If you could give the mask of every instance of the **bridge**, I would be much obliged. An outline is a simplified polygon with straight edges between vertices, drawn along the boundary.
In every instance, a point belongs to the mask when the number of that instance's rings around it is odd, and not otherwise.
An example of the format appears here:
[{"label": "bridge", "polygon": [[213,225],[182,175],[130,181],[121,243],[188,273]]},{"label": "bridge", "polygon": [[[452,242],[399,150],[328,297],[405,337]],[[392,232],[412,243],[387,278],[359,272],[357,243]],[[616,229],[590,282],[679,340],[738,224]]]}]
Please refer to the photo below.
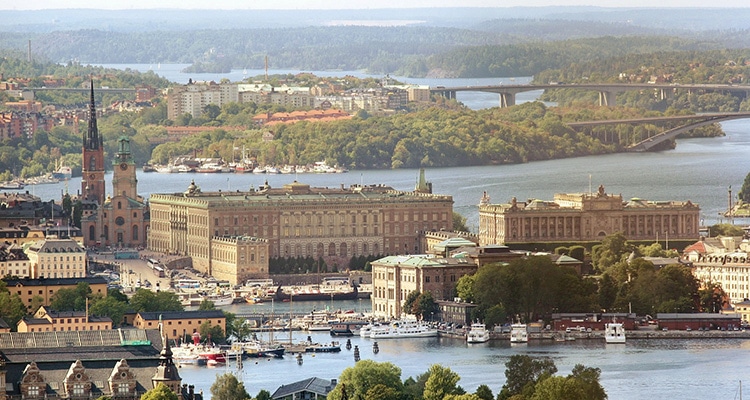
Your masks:
[{"label": "bridge", "polygon": [[725,91],[743,94],[747,98],[750,94],[750,86],[745,86],[722,84],[660,84],[638,83],[633,84],[599,83],[570,84],[553,82],[548,84],[521,84],[477,86],[446,87],[442,86],[431,87],[430,92],[454,100],[457,92],[485,92],[496,93],[500,95],[499,107],[508,107],[515,104],[515,98],[518,93],[537,90],[562,89],[592,90],[599,92],[599,106],[616,106],[616,94],[632,90],[655,90],[661,100],[669,98],[678,90],[695,91]]},{"label": "bridge", "polygon": [[730,120],[739,119],[750,118],[750,112],[737,112],[735,113],[706,113],[690,115],[650,117],[630,119],[571,122],[566,124],[573,129],[577,129],[607,125],[656,123],[661,122],[671,122],[694,121],[680,126],[664,131],[632,144],[627,147],[628,151],[639,152],[646,151],[663,142],[673,139],[682,133],[701,126]]}]

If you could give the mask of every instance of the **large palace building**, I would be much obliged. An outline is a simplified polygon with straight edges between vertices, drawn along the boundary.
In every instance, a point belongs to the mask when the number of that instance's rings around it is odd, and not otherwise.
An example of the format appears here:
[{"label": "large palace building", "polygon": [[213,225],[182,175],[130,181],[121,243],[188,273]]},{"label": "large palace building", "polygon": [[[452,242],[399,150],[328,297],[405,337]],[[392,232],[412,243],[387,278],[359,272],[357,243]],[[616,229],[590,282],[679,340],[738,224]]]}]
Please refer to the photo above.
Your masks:
[{"label": "large palace building", "polygon": [[330,265],[346,267],[351,257],[363,255],[406,254],[415,253],[419,248],[419,231],[452,230],[452,196],[431,194],[431,184],[425,182],[423,173],[415,190],[408,192],[381,185],[341,187],[337,188],[316,188],[296,181],[279,188],[272,188],[266,184],[258,190],[203,193],[193,182],[185,193],[163,194],[152,194],[150,198],[150,229],[148,237],[149,250],[183,255],[192,257],[194,267],[217,278],[239,283],[244,279],[267,275],[267,258],[264,269],[261,262],[256,268],[246,264],[261,257],[277,258],[322,257]]},{"label": "large palace building", "polygon": [[686,201],[648,201],[636,198],[624,202],[621,195],[607,194],[601,185],[597,193],[555,194],[553,201],[531,200],[521,204],[514,197],[509,204],[491,204],[486,192],[479,206],[479,235],[480,245],[499,244],[601,241],[605,236],[619,232],[623,233],[628,240],[653,240],[660,236],[668,240],[692,240],[697,239],[700,209],[697,204]]}]

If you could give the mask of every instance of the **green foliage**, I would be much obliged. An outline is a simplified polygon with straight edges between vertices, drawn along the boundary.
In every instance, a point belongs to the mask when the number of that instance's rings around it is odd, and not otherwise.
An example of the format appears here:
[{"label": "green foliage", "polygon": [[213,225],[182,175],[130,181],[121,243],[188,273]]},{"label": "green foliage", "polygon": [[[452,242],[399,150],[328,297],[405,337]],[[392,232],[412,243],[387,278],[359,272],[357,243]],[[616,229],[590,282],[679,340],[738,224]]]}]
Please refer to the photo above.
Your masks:
[{"label": "green foliage", "polygon": [[460,378],[457,374],[449,369],[438,364],[433,364],[428,371],[429,377],[426,382],[423,394],[423,400],[442,400],[446,395],[453,394],[457,394],[457,384]]},{"label": "green foliage", "polygon": [[724,223],[719,223],[721,224],[716,224],[709,227],[709,233],[711,237],[720,236],[744,236],[744,231],[742,228],[732,224]]},{"label": "green foliage", "polygon": [[257,400],[271,400],[271,394],[269,391],[265,390],[261,390],[255,397],[254,399]]},{"label": "green foliage", "polygon": [[466,225],[467,218],[462,215],[461,214],[454,211],[453,214],[453,221],[452,228],[453,226],[453,231],[462,232],[467,232],[470,230],[469,229]]},{"label": "green foliage", "polygon": [[199,328],[199,332],[202,338],[206,338],[205,339],[207,343],[226,343],[226,334],[220,325],[213,325],[207,320],[202,323]]},{"label": "green foliage", "polygon": [[528,399],[534,392],[535,385],[539,382],[550,377],[557,372],[557,368],[551,359],[535,359],[526,355],[513,355],[505,365],[506,367],[505,373],[506,381],[498,395],[498,400],[504,400],[516,395],[522,395]]},{"label": "green foliage", "polygon": [[427,320],[433,318],[435,314],[439,311],[439,309],[433,298],[432,293],[428,291],[420,293],[419,291],[413,291],[408,294],[403,307],[404,312],[410,314],[414,315],[421,320]]},{"label": "green foliage", "polygon": [[750,173],[748,173],[745,178],[743,182],[743,184],[739,193],[738,194],[738,199],[745,203],[750,203]]},{"label": "green foliage", "polygon": [[251,399],[245,388],[243,382],[239,381],[235,375],[231,373],[224,373],[223,375],[218,375],[215,381],[210,387],[211,397],[212,399],[221,400],[240,400]]},{"label": "green foliage", "polygon": [[7,289],[4,281],[0,280],[0,318],[3,318],[8,325],[15,331],[18,322],[27,314],[27,310],[21,298],[16,294],[11,295]]},{"label": "green foliage", "polygon": [[85,282],[79,282],[75,288],[70,289],[64,288],[57,291],[52,297],[50,303],[50,308],[56,311],[82,311],[86,309],[86,303],[89,298],[90,300],[91,290],[89,284]]},{"label": "green foliage", "polygon": [[199,305],[198,310],[203,311],[211,310],[215,310],[216,308],[215,303],[207,299],[203,299]]},{"label": "green foliage", "polygon": [[719,313],[723,308],[727,295],[719,283],[711,281],[704,282],[698,292],[701,312],[714,313]]},{"label": "green foliage", "polygon": [[401,381],[401,369],[390,363],[380,363],[370,360],[361,360],[352,367],[346,368],[339,377],[337,386],[330,392],[327,398],[330,400],[355,399],[369,399],[369,395],[375,394],[370,390],[379,385],[394,389],[396,393],[400,393],[403,389],[403,384]]},{"label": "green foliage", "polygon": [[494,396],[491,390],[487,385],[483,384],[479,386],[478,386],[475,392],[475,394],[478,398],[480,400],[494,400]]},{"label": "green foliage", "polygon": [[184,309],[176,294],[172,292],[162,291],[155,293],[149,290],[140,287],[130,299],[130,306],[137,312],[177,311],[183,311]]},{"label": "green foliage", "polygon": [[470,303],[474,302],[475,299],[473,290],[475,282],[475,275],[471,275],[467,274],[460,277],[457,283],[456,288],[456,293],[458,297],[462,299],[462,301]]},{"label": "green foliage", "polygon": [[176,394],[163,383],[159,383],[155,388],[149,390],[141,396],[141,400],[178,400],[179,398],[177,394]]},{"label": "green foliage", "polygon": [[592,250],[592,262],[598,271],[605,272],[617,262],[622,261],[632,250],[625,237],[622,233],[618,232],[607,236],[603,239],[601,245],[596,245]]},{"label": "green foliage", "polygon": [[111,317],[114,326],[119,326],[123,321],[124,316],[129,307],[126,301],[123,301],[115,296],[108,296],[106,297],[97,299],[92,304],[90,308],[90,312],[92,315],[103,316]]}]

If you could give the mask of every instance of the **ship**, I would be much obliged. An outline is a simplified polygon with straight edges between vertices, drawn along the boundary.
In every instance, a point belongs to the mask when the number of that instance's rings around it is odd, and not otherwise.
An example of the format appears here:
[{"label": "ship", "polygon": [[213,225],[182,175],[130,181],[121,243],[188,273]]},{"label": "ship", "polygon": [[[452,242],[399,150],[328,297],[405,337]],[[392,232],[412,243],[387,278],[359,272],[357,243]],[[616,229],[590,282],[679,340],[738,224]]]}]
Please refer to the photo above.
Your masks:
[{"label": "ship", "polygon": [[356,300],[358,297],[358,290],[356,286],[346,286],[351,290],[320,290],[316,288],[305,290],[298,290],[288,293],[283,291],[282,286],[279,286],[276,291],[275,296],[275,301],[316,301],[339,300]]}]

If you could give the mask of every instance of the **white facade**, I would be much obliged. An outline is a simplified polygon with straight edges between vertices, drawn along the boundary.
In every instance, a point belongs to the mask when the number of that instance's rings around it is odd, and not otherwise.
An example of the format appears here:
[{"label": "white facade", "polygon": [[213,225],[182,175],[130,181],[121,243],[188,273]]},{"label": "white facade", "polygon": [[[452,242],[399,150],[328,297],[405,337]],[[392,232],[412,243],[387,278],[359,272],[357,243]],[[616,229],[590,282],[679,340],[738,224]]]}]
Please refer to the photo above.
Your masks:
[{"label": "white facade", "polygon": [[28,248],[27,253],[29,259],[31,274],[31,278],[36,279],[43,277],[48,278],[81,278],[86,276],[86,250],[74,240],[70,239],[47,238],[37,242]]}]

